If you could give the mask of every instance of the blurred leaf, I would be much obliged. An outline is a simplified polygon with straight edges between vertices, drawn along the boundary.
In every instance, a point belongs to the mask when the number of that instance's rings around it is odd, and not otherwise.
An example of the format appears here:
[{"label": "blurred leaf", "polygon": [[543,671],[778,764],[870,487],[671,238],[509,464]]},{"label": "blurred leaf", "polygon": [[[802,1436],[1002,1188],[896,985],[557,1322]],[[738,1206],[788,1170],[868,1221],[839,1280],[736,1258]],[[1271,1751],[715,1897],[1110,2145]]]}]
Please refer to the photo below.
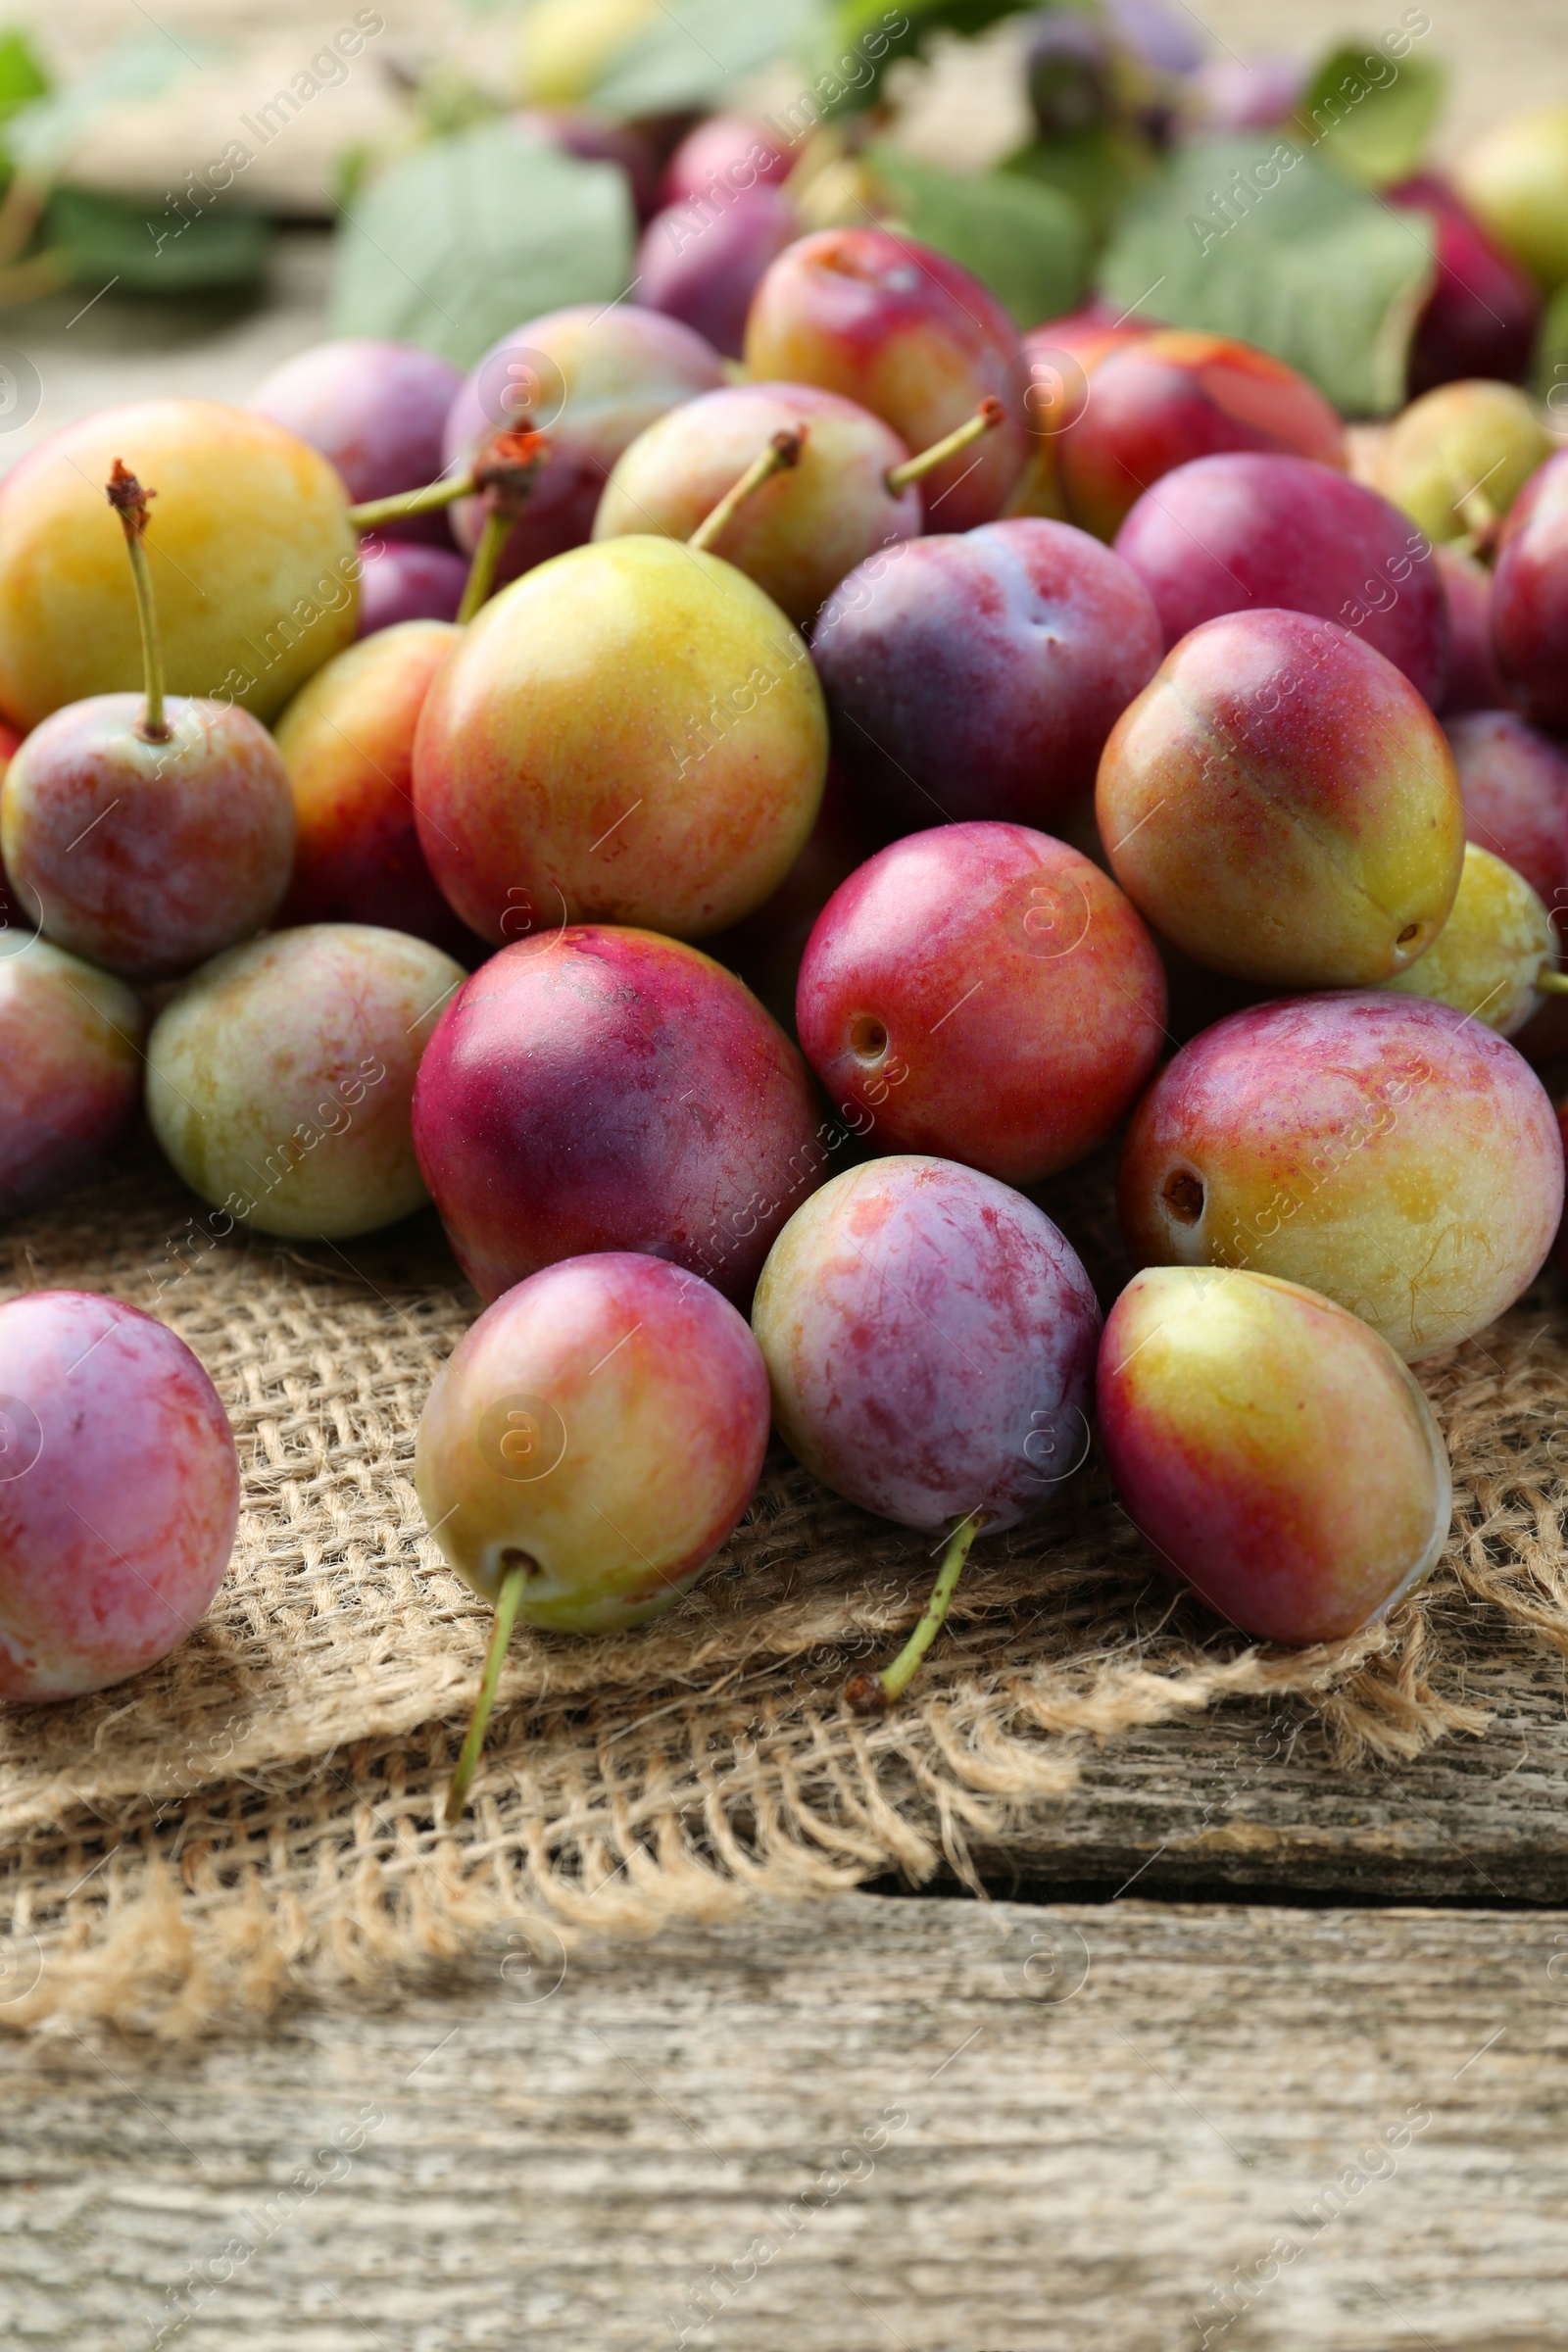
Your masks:
[{"label": "blurred leaf", "polygon": [[137,36],[122,44],[63,89],[20,107],[6,124],[6,147],[21,167],[38,178],[53,178],[103,112],[157,96],[223,53],[219,47],[196,40],[184,51],[163,35]]},{"label": "blurred leaf", "polygon": [[1056,189],[1076,203],[1098,242],[1109,234],[1134,192],[1149,179],[1158,163],[1152,148],[1133,131],[1117,124],[1093,125],[1071,136],[1038,141],[1010,156],[1001,168],[1006,173]]},{"label": "blurred leaf", "polygon": [[1160,173],[1134,197],[1102,265],[1102,290],[1118,306],[1141,306],[1170,323],[1238,337],[1276,354],[1312,380],[1341,411],[1351,416],[1389,415],[1402,404],[1409,337],[1435,276],[1433,223],[1420,212],[1395,211],[1285,140],[1260,132],[1200,141],[1177,152]]},{"label": "blurred leaf", "polygon": [[51,86],[48,75],[38,59],[26,34],[15,27],[0,33],[0,122],[7,121],[21,108],[46,96]]},{"label": "blurred leaf", "polygon": [[259,214],[221,210],[186,217],[167,209],[150,218],[147,207],[93,191],[62,186],[53,193],[45,210],[43,227],[46,249],[64,249],[71,257],[73,275],[84,283],[118,279],[121,290],[174,295],[251,283],[263,272],[270,241],[270,223]]},{"label": "blurred leaf", "polygon": [[912,235],[963,265],[992,289],[1022,328],[1073,309],[1085,290],[1090,236],[1079,209],[1058,191],[999,174],[963,178],[916,162],[890,145],[873,145],[863,159]]},{"label": "blurred leaf", "polygon": [[1354,178],[1374,186],[1393,184],[1418,169],[1446,96],[1447,73],[1440,63],[1411,53],[1396,62],[1376,41],[1340,45],[1323,61],[1312,77],[1290,130],[1299,145],[1318,149],[1324,158]]},{"label": "blurred leaf", "polygon": [[634,222],[625,175],[616,166],[579,161],[503,124],[487,124],[415,151],[369,181],[353,200],[337,239],[333,332],[413,341],[468,367],[505,332],[552,309],[578,303],[610,303],[624,292],[631,277]]},{"label": "blurred leaf", "polygon": [[600,111],[623,118],[658,115],[695,108],[718,108],[734,102],[737,82],[785,57],[811,53],[825,24],[824,0],[680,0],[678,13],[662,10],[656,22],[627,41],[592,90],[590,103]]},{"label": "blurred leaf", "polygon": [[1538,398],[1546,405],[1550,426],[1560,433],[1568,430],[1568,284],[1563,285],[1549,300],[1540,328],[1535,359],[1533,388]]},{"label": "blurred leaf", "polygon": [[1009,16],[1027,12],[1027,0],[905,0],[905,6],[887,6],[887,0],[838,0],[820,49],[824,64],[831,64],[842,86],[827,112],[866,107],[878,100],[888,68],[901,59],[922,56],[933,36],[945,31],[973,39]]}]

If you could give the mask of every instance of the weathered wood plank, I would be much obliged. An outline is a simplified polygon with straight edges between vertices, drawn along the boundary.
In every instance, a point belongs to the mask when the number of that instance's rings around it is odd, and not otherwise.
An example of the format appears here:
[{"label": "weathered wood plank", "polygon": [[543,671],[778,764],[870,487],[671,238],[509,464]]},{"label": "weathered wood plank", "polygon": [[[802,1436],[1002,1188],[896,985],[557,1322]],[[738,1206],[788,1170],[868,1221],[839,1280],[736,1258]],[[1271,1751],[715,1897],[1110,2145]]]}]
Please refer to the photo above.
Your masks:
[{"label": "weathered wood plank", "polygon": [[1568,2345],[1568,2239],[1561,2229],[1563,2133],[1568,2121],[1568,1917],[1169,1907],[1140,1903],[1054,1909],[849,1897],[797,1910],[761,1905],[724,1927],[667,1933],[657,1944],[504,1959],[394,2011],[296,2015],[268,2038],[192,2055],[0,2046],[0,2338],[10,2347],[145,2347],[171,2328],[184,2352],[446,2352],[461,2345],[622,2348],[699,2343],[720,2352],[1199,2352],[1205,2323],[1225,2352],[1540,2352]]}]

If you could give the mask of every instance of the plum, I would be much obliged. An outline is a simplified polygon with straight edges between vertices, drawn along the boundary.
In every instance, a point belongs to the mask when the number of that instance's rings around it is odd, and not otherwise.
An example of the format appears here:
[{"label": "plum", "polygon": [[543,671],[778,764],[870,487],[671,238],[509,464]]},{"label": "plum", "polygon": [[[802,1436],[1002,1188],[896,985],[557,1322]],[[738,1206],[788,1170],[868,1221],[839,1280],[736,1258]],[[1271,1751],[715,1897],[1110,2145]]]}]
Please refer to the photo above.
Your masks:
[{"label": "plum", "polygon": [[923,507],[918,489],[891,490],[887,478],[910,454],[887,425],[857,404],[814,386],[747,383],[709,393],[671,411],[638,438],[617,462],[593,524],[596,541],[648,532],[688,540],[758,453],[780,430],[805,431],[799,465],[759,491],[713,543],[713,551],[753,579],[799,627],[813,621],[826,599],[849,572],[878,550],[920,535]]},{"label": "plum", "polygon": [[1563,1150],[1553,1109],[1538,1078],[1511,1045],[1475,1018],[1435,1001],[1371,991],[1279,1001],[1230,1016],[1184,1048],[1150,1089],[1127,1133],[1117,1190],[1121,1224],[1136,1264],[1238,1265],[1306,1285],[1357,1313],[1409,1361],[1475,1335],[1515,1301],[1542,1267],[1562,1215]]},{"label": "plum", "polygon": [[1492,600],[1494,645],[1499,670],[1528,718],[1544,727],[1568,731],[1568,452],[1567,448],[1546,460],[1518,496],[1504,521],[1494,577]]},{"label": "plum", "polygon": [[1109,1137],[1152,1076],[1164,1041],[1165,982],[1156,949],[1133,906],[1096,865],[1063,843],[1014,824],[960,823],[907,836],[869,860],[833,894],[810,936],[799,976],[798,1026],[804,1053],[834,1101],[859,1104],[883,1148],[963,1161],[1012,1185],[1029,1185],[1081,1159]]},{"label": "plum", "polygon": [[444,1013],[420,1067],[413,1126],[419,1165],[464,1271],[486,1301],[546,1265],[594,1250],[635,1250],[688,1267],[736,1299],[747,1299],[770,1244],[794,1206],[818,1183],[826,1160],[807,1070],[797,1051],[741,982],[696,950],[644,931],[565,925],[514,943],[476,971]]},{"label": "plum", "polygon": [[1453,175],[1458,195],[1484,229],[1548,292],[1568,280],[1568,105],[1559,103],[1506,119],[1483,134],[1464,154]]},{"label": "plum", "polygon": [[1022,401],[1033,437],[1028,463],[1007,502],[1006,515],[1070,520],[1056,464],[1058,437],[1081,416],[1091,396],[1091,378],[1102,358],[1122,345],[1141,340],[1154,329],[1148,320],[1121,318],[1096,296],[1079,311],[1054,319],[1026,333],[1021,341],[1026,384]]},{"label": "plum", "polygon": [[1506,708],[1510,697],[1496,666],[1493,644],[1491,605],[1492,579],[1487,568],[1462,549],[1451,544],[1435,548],[1436,565],[1445,590],[1449,614],[1450,656],[1447,685],[1439,712],[1446,721],[1453,715],[1479,710],[1496,710]]},{"label": "plum", "polygon": [[835,754],[864,806],[891,830],[906,831],[942,819],[1000,819],[1048,826],[1088,794],[1110,728],[1159,665],[1159,620],[1146,589],[1119,558],[1078,529],[1043,518],[1015,518],[967,532],[924,538],[872,557],[845,579],[823,611],[811,646],[828,704]]},{"label": "plum", "polygon": [[1437,225],[1438,279],[1416,322],[1407,364],[1407,396],[1413,400],[1437,386],[1464,378],[1492,378],[1521,383],[1529,371],[1542,307],[1539,293],[1523,270],[1480,226],[1448,184],[1435,174],[1419,174],[1384,191],[1385,203],[1429,214]]},{"label": "plum", "polygon": [[637,256],[636,297],[650,309],[682,321],[725,357],[738,360],[744,349],[748,315],[757,288],[768,267],[802,234],[802,222],[793,203],[781,188],[759,184],[716,209],[699,200],[675,203],[655,216],[643,233]]},{"label": "plum", "polygon": [[1448,720],[1446,727],[1463,797],[1467,838],[1515,867],[1554,913],[1568,913],[1568,755],[1512,710],[1498,710],[1464,713]]},{"label": "plum", "polygon": [[201,1620],[224,1577],[239,1517],[240,1475],[233,1434],[211,1380],[190,1348],[162,1323],[122,1301],[81,1292],[44,1290],[0,1304],[0,1699],[25,1703],[69,1698],[112,1687],[163,1659]]},{"label": "plum", "polygon": [[762,121],[746,115],[719,114],[699,122],[675,148],[664,170],[660,195],[664,207],[705,200],[716,208],[759,186],[781,186],[795,167],[795,148]]},{"label": "plum", "polygon": [[977,450],[966,451],[931,476],[925,487],[926,515],[945,531],[961,532],[1000,514],[1030,455],[1029,423],[1023,408],[1024,367],[1016,330],[997,298],[958,264],[906,236],[881,227],[826,229],[793,243],[768,269],[758,287],[747,326],[745,361],[755,379],[812,383],[856,401],[883,418],[912,450],[923,450],[965,422],[988,396],[1004,402],[1005,420]]},{"label": "plum", "polygon": [[1544,993],[1559,993],[1554,966],[1557,942],[1546,907],[1533,887],[1511,866],[1472,842],[1467,844],[1460,886],[1452,911],[1434,944],[1411,965],[1383,984],[1386,989],[1433,998],[1476,1018],[1505,1037],[1514,1037],[1540,1008]]},{"label": "plum", "polygon": [[1378,487],[1435,542],[1466,538],[1487,542],[1526,482],[1555,447],[1528,397],[1513,385],[1485,381],[1446,382],[1412,403],[1388,430],[1379,447],[1375,468]]},{"label": "plum", "polygon": [[[349,338],[318,344],[271,370],[253,393],[247,405],[318,450],[338,471],[354,504],[376,500],[430,484],[442,470],[445,420],[463,382],[462,371],[437,354],[397,341]],[[390,536],[451,548],[450,533],[444,514],[400,519],[385,526]]]},{"label": "plum", "polygon": [[11,1215],[56,1196],[86,1174],[133,1127],[140,1105],[144,1017],[139,1001],[124,984],[39,938],[0,955],[0,1216]]},{"label": "plum", "polygon": [[1108,1316],[1100,1349],[1097,1391],[1102,1441],[1121,1501],[1165,1567],[1228,1621],[1254,1637],[1294,1644],[1338,1642],[1387,1613],[1430,1574],[1447,1543],[1452,1503],[1448,1455],[1424,1395],[1398,1355],[1360,1319],[1311,1289],[1245,1270],[1180,1266],[1146,1270],[1129,1285]]},{"label": "plum", "polygon": [[59,432],[26,454],[0,485],[0,706],[11,719],[29,727],[70,702],[135,688],[144,671],[136,604],[127,576],[120,523],[104,505],[102,486],[119,458],[159,489],[152,546],[168,686],[172,693],[237,702],[265,722],[277,713],[300,684],[354,637],[358,613],[359,550],[342,480],[320,454],[266,417],[209,401],[166,399],[104,411]]},{"label": "plum", "polygon": [[1355,629],[1364,641],[1399,668],[1434,707],[1445,691],[1450,658],[1447,605],[1427,540],[1390,501],[1341,472],[1297,457],[1235,452],[1194,461],[1168,473],[1132,508],[1114,540],[1115,553],[1145,581],[1159,614],[1167,650],[1205,620],[1269,606],[1312,613]]},{"label": "plum", "polygon": [[[607,310],[584,305],[552,313],[523,324],[494,345],[466,378],[449,414],[443,450],[449,469],[462,470],[496,430],[527,426],[549,433],[549,459],[540,481],[501,559],[497,578],[501,584],[588,540],[607,480],[622,452],[666,411],[725,382],[720,355],[682,322],[645,308],[618,304]],[[483,525],[482,502],[464,500],[452,510],[452,527],[460,545],[471,554]]]},{"label": "plum", "polygon": [[1463,855],[1463,807],[1448,744],[1420,695],[1399,670],[1348,630],[1302,612],[1269,610],[1225,614],[1185,636],[1113,730],[1101,762],[1096,801],[1099,825],[1116,879],[1154,929],[1212,970],[1272,987],[1375,985],[1416,959],[1438,935],[1457,893]]},{"label": "plum", "polygon": [[336,657],[297,696],[277,723],[276,742],[293,795],[297,833],[292,874],[278,919],[285,928],[323,922],[372,923],[428,941],[461,959],[479,945],[441,896],[420,851],[412,794],[414,740],[430,682],[459,640],[457,628],[439,621],[410,621],[386,630]]},{"label": "plum", "polygon": [[518,935],[512,911],[523,897],[554,917],[643,924],[689,939],[719,931],[755,910],[782,881],[813,828],[827,768],[828,729],[820,690],[806,645],[760,589],[721,559],[648,534],[573,550],[513,583],[482,610],[433,682],[415,738],[415,798],[422,851],[445,897],[471,929],[500,944]]},{"label": "plum", "polygon": [[853,1502],[906,1526],[934,1533],[982,1514],[989,1533],[1016,1525],[1046,1501],[1086,1455],[1092,1366],[1102,1321],[1093,1288],[1071,1246],[1042,1210],[988,1175],[930,1156],[881,1158],[838,1175],[796,1211],[772,1248],[758,1288],[753,1322],[769,1372],[776,1428],[794,1452],[821,1481]]},{"label": "plum", "polygon": [[1338,415],[1314,387],[1283,362],[1247,344],[1213,334],[1171,328],[1138,336],[1100,356],[1093,372],[1093,395],[1058,435],[1055,457],[1067,518],[1109,542],[1141,496],[1164,475],[1191,462],[1230,451],[1293,455],[1343,470],[1347,462],[1346,436]]},{"label": "plum", "polygon": [[362,545],[361,606],[357,636],[360,640],[406,622],[427,620],[456,621],[469,571],[468,562],[449,549],[395,541]]},{"label": "plum", "polygon": [[447,1001],[466,976],[461,966],[434,947],[391,930],[339,922],[278,932],[214,959],[191,978],[159,1015],[148,1044],[147,1108],[155,1135],[181,1178],[231,1221],[282,1236],[338,1239],[378,1229],[427,1204],[411,1135],[411,1105],[419,1056]]}]

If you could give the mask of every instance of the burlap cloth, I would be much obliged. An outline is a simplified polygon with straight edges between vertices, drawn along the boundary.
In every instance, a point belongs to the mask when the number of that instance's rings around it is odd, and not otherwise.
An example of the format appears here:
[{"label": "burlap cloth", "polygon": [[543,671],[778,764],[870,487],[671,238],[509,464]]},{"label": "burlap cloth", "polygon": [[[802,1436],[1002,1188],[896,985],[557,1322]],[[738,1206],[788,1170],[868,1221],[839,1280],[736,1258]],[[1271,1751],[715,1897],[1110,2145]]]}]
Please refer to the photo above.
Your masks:
[{"label": "burlap cloth", "polygon": [[[439,1814],[491,1623],[427,1537],[411,1477],[416,1428],[432,1375],[476,1310],[431,1217],[349,1247],[193,1242],[201,1206],[139,1146],[122,1168],[0,1235],[0,1291],[80,1285],[154,1306],[202,1355],[233,1419],[246,1480],[234,1566],[206,1622],[163,1666],[102,1695],[59,1707],[0,1709],[0,2024],[16,2030],[99,2020],[173,2037],[361,1984],[384,1991],[485,1937],[637,1932],[766,1891],[809,1897],[897,1870],[916,1882],[945,1863],[973,1880],[972,1852],[998,1852],[1029,1813],[1062,1802],[1084,1744],[1250,1693],[1291,1694],[1317,1712],[1341,1758],[1403,1755],[1486,1721],[1462,1693],[1466,1626],[1496,1610],[1568,1656],[1568,1565],[1558,1521],[1568,1457],[1568,1317],[1554,1273],[1494,1330],[1422,1369],[1454,1457],[1455,1535],[1438,1578],[1389,1623],[1335,1652],[1291,1653],[1252,1646],[1172,1594],[1092,1459],[1032,1525],[979,1544],[950,1626],[915,1692],[882,1724],[852,1719],[839,1697],[847,1673],[896,1644],[919,1611],[933,1571],[928,1543],[842,1505],[778,1454],[741,1530],[708,1579],[658,1626],[608,1642],[517,1635],[468,1817],[450,1833]],[[1041,1195],[1111,1292],[1120,1278],[1104,1167]]]}]

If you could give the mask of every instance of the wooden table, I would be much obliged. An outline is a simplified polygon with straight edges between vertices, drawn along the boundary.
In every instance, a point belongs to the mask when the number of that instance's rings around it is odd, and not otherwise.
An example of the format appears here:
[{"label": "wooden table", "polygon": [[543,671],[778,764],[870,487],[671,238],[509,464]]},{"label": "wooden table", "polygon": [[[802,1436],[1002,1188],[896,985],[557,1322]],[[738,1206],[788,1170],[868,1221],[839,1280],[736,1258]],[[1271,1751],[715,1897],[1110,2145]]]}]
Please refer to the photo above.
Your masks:
[{"label": "wooden table", "polygon": [[[701,2346],[728,2352],[1538,2352],[1568,2345],[1568,1723],[1564,1668],[1479,1627],[1470,1694],[1494,1708],[1492,1730],[1395,1769],[1336,1770],[1296,1716],[1241,1705],[1091,1757],[1078,1793],[988,1865],[997,1901],[875,1890],[794,1911],[764,1906],[637,1946],[494,1951],[409,1995],[287,2017],[266,2034],[189,2053],[76,2040],[0,2044],[0,2345],[97,2352],[178,2342],[182,2352],[382,2352]],[[156,388],[241,397],[264,368],[320,332],[325,240],[304,231],[284,241],[268,303],[212,317],[66,299],[10,316],[3,334],[39,368],[42,401],[0,461],[74,415]],[[1460,63],[1460,121],[1568,87],[1568,29],[1560,0],[1433,1],[1435,42]],[[1346,23],[1333,1],[1224,0],[1201,11],[1220,41],[1301,46]],[[131,22],[124,0],[78,0],[70,20],[84,41]],[[322,21],[316,4],[270,10],[270,36]],[[167,22],[235,18],[223,0]]]}]

